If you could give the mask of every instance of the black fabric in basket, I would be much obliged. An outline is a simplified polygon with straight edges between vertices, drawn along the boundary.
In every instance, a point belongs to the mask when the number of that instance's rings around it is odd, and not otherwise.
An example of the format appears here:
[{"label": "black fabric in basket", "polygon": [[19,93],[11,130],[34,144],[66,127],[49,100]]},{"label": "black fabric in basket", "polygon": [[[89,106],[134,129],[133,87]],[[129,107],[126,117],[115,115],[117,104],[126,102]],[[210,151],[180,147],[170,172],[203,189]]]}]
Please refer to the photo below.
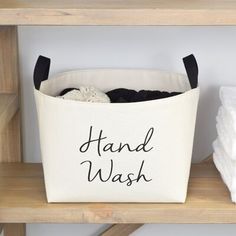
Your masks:
[{"label": "black fabric in basket", "polygon": [[169,92],[161,91],[155,90],[157,91],[145,90],[141,90],[137,92],[138,91],[123,88],[119,88],[110,91],[106,93],[110,99],[111,103],[122,103],[137,102],[154,100],[158,99],[165,98],[178,95],[178,94],[182,94],[179,92]]}]

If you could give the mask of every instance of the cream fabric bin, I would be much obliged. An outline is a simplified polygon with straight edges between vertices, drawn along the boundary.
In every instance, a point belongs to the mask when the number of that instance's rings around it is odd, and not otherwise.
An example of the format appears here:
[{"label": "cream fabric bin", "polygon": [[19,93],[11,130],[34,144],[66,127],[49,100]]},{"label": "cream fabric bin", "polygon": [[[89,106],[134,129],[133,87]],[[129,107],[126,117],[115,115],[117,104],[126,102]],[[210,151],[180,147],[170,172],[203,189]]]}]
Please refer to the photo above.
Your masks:
[{"label": "cream fabric bin", "polygon": [[[185,202],[189,175],[199,91],[199,87],[191,89],[186,75],[153,70],[107,69],[92,69],[72,71],[55,75],[48,80],[42,81],[40,90],[34,89],[38,118],[42,158],[46,188],[48,202]],[[70,87],[76,87],[80,85],[92,85],[104,91],[122,87],[139,90],[143,89],[173,91],[184,92],[179,95],[163,99],[133,103],[91,103],[66,100],[55,97],[61,90]],[[129,149],[126,144],[120,152],[116,151],[120,144],[129,143]],[[89,146],[85,144],[89,139],[89,134],[93,140]],[[101,169],[100,173],[93,179],[98,169]],[[98,143],[99,133],[103,139]],[[113,144],[113,153],[109,149]],[[100,157],[98,152],[100,146]]]}]

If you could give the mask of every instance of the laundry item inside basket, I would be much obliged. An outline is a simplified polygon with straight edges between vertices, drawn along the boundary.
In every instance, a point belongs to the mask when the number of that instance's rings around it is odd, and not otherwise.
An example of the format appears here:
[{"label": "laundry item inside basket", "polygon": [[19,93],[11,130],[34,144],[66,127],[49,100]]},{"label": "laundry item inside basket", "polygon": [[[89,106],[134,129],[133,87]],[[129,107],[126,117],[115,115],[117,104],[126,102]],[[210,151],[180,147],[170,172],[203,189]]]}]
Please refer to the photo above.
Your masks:
[{"label": "laundry item inside basket", "polygon": [[154,90],[141,90],[137,92],[138,91],[122,88],[118,88],[120,89],[115,89],[108,92],[107,93],[107,94],[110,99],[112,103],[120,103],[137,102],[153,100],[158,99],[165,98],[181,94],[180,92],[170,92]]},{"label": "laundry item inside basket", "polygon": [[73,100],[77,101],[90,102],[109,103],[110,102],[110,98],[104,93],[98,89],[92,86],[81,86],[78,88],[68,88],[62,91],[59,96],[60,98],[68,100]]},{"label": "laundry item inside basket", "polygon": [[141,90],[137,92],[137,91],[129,89],[124,88],[120,88],[112,90],[106,93],[106,94],[94,87],[90,86],[91,87],[85,86],[81,86],[78,88],[68,88],[62,91],[58,97],[68,100],[72,100],[88,102],[115,103],[122,103],[137,102],[146,101],[165,98],[181,94],[180,92],[170,92],[154,90]]}]

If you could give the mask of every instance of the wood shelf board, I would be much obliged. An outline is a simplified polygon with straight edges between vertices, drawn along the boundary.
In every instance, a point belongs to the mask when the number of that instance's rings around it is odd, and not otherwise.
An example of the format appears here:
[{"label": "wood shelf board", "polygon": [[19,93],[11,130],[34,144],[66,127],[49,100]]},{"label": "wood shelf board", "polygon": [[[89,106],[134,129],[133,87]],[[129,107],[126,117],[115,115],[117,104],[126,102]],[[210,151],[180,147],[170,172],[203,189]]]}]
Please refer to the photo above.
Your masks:
[{"label": "wood shelf board", "polygon": [[18,98],[18,96],[13,94],[0,94],[0,131],[1,131],[5,128],[8,123],[13,117],[16,113],[19,107]]},{"label": "wood shelf board", "polygon": [[168,1],[164,0],[112,0],[80,0],[76,1],[72,0],[17,0],[1,0],[0,5],[0,24],[3,25],[236,25],[236,2],[224,0],[207,0],[203,1],[185,0],[172,0]]},{"label": "wood shelf board", "polygon": [[6,223],[236,223],[236,205],[231,202],[229,193],[212,163],[193,164],[192,169],[187,200],[185,204],[168,204],[146,203],[55,203],[47,204],[46,198],[41,164],[28,164],[4,163],[0,165],[0,222]]}]

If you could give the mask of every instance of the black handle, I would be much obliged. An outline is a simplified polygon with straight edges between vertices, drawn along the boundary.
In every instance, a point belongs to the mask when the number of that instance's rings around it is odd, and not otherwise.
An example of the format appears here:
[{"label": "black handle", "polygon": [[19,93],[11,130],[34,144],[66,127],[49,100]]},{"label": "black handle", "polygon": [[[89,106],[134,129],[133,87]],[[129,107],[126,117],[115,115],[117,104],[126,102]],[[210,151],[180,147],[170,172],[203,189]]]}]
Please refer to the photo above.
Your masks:
[{"label": "black handle", "polygon": [[197,62],[193,54],[192,54],[188,56],[183,58],[183,61],[187,74],[190,84],[190,85],[192,89],[197,87],[198,85],[198,67]]},{"label": "black handle", "polygon": [[51,62],[50,58],[45,57],[40,55],[37,60],[36,64],[35,65],[33,76],[35,89],[39,90],[40,88],[41,82],[48,79],[49,72],[50,68],[50,64]]}]

